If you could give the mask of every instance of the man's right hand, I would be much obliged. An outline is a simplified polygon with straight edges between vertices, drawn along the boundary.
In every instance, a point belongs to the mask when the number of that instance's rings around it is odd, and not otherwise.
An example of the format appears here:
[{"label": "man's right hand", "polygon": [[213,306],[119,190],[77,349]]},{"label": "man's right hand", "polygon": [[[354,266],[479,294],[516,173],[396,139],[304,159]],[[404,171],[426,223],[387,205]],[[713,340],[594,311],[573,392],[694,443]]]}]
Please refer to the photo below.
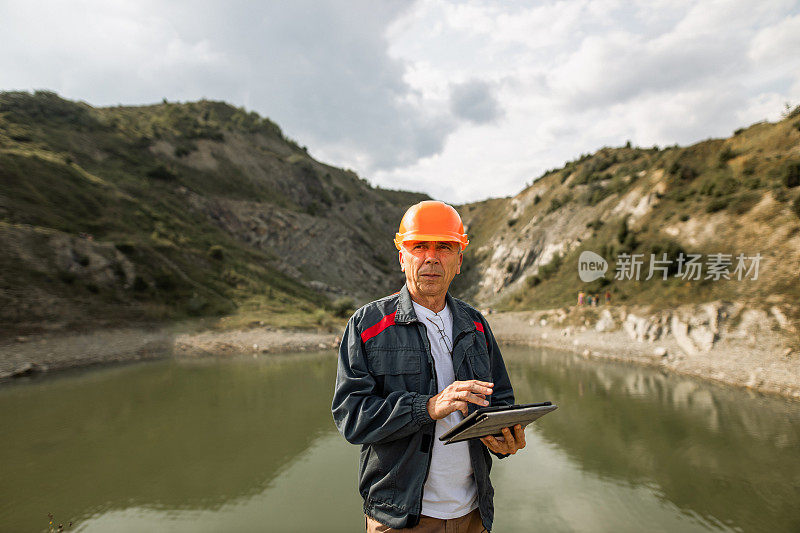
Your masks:
[{"label": "man's right hand", "polygon": [[486,396],[491,395],[493,390],[493,383],[474,380],[468,380],[466,381],[455,381],[444,389],[438,394],[429,399],[427,405],[428,412],[432,419],[438,420],[443,418],[457,410],[461,411],[465,416],[468,414],[468,403],[473,403],[482,407],[488,406],[489,402],[486,400]]}]

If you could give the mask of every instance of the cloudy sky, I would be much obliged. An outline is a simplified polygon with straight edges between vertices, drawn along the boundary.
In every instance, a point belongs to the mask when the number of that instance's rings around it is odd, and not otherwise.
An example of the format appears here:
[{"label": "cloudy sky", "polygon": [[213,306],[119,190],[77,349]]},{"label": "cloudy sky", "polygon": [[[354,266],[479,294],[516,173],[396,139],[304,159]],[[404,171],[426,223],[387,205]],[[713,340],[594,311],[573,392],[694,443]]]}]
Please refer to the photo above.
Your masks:
[{"label": "cloudy sky", "polygon": [[640,146],[683,144],[730,135],[734,129],[763,119],[778,120],[786,102],[800,105],[800,2],[789,0],[484,1],[426,0],[301,0],[260,2],[197,0],[76,0],[70,1],[0,0],[0,90],[45,88],[94,105],[138,104],[206,98],[224,100],[270,117],[319,160],[353,169],[377,186],[417,190],[454,203],[515,194],[545,170],[604,146],[619,146],[629,140]]}]

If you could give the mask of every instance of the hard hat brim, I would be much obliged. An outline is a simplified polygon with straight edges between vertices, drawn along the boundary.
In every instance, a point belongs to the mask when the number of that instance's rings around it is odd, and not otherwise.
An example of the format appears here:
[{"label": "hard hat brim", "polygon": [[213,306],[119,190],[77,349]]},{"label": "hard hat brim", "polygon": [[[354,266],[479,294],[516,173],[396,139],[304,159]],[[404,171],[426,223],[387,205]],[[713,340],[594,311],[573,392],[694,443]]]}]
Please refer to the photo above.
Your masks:
[{"label": "hard hat brim", "polygon": [[441,233],[437,234],[424,234],[413,232],[407,232],[403,234],[396,233],[395,244],[398,250],[401,248],[402,243],[409,241],[443,241],[460,243],[462,252],[465,249],[469,242],[465,234],[445,234]]}]

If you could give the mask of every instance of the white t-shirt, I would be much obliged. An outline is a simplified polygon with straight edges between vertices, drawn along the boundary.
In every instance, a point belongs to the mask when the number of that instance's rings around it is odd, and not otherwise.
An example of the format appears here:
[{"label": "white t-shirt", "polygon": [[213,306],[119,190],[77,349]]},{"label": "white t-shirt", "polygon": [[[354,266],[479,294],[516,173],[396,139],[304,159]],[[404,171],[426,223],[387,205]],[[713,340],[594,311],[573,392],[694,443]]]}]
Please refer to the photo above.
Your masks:
[{"label": "white t-shirt", "polygon": [[[473,473],[467,441],[445,445],[438,439],[441,435],[464,418],[460,411],[455,411],[446,417],[436,421],[430,469],[424,488],[421,514],[441,519],[457,518],[467,514],[477,507],[477,488]],[[453,335],[453,320],[451,310],[446,306],[438,314],[412,301],[418,319],[426,325],[434,362],[439,392],[455,381],[455,377],[452,359]]]}]

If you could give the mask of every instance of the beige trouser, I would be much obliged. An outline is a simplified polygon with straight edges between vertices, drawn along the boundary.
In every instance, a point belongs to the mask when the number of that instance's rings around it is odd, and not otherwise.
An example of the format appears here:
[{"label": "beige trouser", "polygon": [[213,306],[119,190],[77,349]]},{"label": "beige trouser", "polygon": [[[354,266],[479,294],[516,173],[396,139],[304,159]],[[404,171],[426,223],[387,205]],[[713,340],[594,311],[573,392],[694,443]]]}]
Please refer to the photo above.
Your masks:
[{"label": "beige trouser", "polygon": [[373,533],[412,532],[415,533],[482,533],[486,531],[483,527],[477,507],[475,510],[461,517],[450,519],[438,519],[422,515],[419,524],[413,528],[393,529],[384,525],[370,517],[365,516],[366,522],[366,533]]}]

